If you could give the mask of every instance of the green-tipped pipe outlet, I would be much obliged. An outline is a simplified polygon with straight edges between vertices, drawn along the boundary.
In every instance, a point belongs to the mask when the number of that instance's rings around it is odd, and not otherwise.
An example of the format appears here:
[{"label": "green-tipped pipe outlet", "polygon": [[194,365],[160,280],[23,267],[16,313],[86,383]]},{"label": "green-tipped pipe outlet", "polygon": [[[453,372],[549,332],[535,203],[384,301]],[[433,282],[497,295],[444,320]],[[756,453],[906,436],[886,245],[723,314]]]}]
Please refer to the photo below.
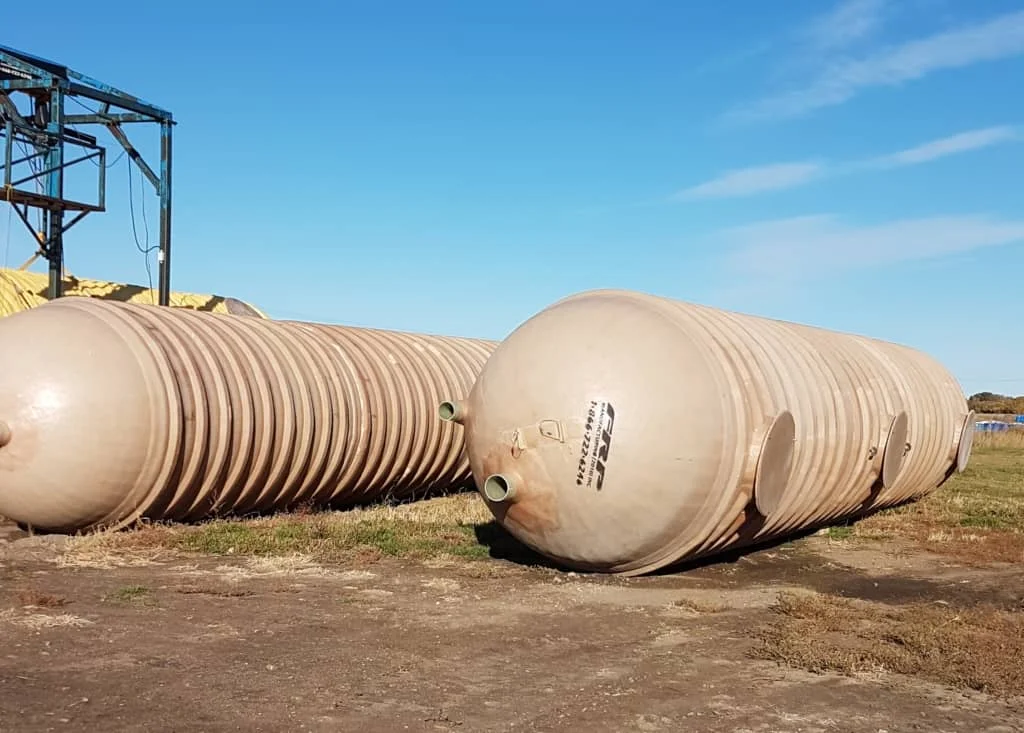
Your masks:
[{"label": "green-tipped pipe outlet", "polygon": [[497,503],[508,501],[512,499],[515,493],[515,485],[508,477],[501,474],[493,474],[486,479],[483,486],[483,491],[484,495],[489,501]]},{"label": "green-tipped pipe outlet", "polygon": [[442,421],[453,422],[458,424],[462,424],[466,417],[466,407],[461,401],[449,400],[441,403],[439,407],[439,415]]},{"label": "green-tipped pipe outlet", "polygon": [[4,422],[0,420],[0,447],[7,445],[10,441],[12,437],[12,432],[9,426]]}]

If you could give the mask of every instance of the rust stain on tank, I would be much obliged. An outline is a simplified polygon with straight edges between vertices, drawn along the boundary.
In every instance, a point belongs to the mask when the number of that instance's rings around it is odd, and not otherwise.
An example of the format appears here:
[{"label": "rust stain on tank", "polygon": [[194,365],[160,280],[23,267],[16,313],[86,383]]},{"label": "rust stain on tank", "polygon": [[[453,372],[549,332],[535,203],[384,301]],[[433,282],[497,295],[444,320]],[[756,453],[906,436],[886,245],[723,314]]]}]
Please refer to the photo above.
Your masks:
[{"label": "rust stain on tank", "polygon": [[[492,508],[499,522],[512,524],[530,533],[543,534],[557,529],[559,525],[558,509],[555,495],[550,491],[533,485],[527,480],[517,481],[515,500],[505,503],[492,504]],[[520,451],[517,460],[510,465],[507,457],[515,446],[511,444],[497,445],[483,461],[483,475],[487,476],[510,470],[517,475],[528,475],[539,484],[544,484],[543,466],[530,451]]]}]

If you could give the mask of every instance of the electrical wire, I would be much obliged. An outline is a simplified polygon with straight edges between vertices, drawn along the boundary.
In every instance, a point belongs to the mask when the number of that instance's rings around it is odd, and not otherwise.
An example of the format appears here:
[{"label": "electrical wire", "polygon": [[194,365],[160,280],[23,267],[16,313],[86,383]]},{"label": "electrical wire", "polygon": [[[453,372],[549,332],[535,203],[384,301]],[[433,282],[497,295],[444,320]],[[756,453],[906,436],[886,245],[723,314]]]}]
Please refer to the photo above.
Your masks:
[{"label": "electrical wire", "polygon": [[146,234],[146,244],[145,249],[140,243],[138,234],[134,208],[134,193],[132,171],[132,162],[128,161],[127,165],[129,184],[129,206],[134,240],[137,248],[144,256],[149,288],[152,295],[153,287],[153,280],[152,269],[149,255],[155,249],[159,247],[150,246],[150,238],[148,224],[145,218],[145,192],[143,186],[142,197],[142,210],[144,223]]},{"label": "electrical wire", "polygon": [[[132,174],[132,161],[128,160],[127,165],[129,184],[129,206],[133,236],[136,247],[144,256],[147,278],[150,291],[153,292],[153,276],[149,254],[160,247],[150,245],[150,233],[145,204],[145,185],[140,192],[141,214],[145,231],[145,247],[140,241],[135,215],[134,198],[134,184]],[[44,172],[41,163],[35,158],[31,154],[25,142],[19,140],[18,143],[34,175],[34,180],[38,193],[43,193],[43,182],[39,177]],[[4,258],[4,267],[8,266],[13,210],[13,205],[9,212]],[[96,168],[104,167],[109,170],[118,164],[127,154],[127,149],[122,149],[121,153],[112,161],[104,166],[92,158],[87,158]],[[66,95],[68,99],[92,114],[99,115],[98,110],[91,108],[73,95]],[[38,228],[42,230],[42,211],[37,212]],[[75,125],[68,126],[77,131],[79,130]]]},{"label": "electrical wire", "polygon": [[[150,233],[145,205],[145,185],[140,186],[140,194],[141,212],[145,233],[145,248],[140,242],[135,215],[134,198],[134,186],[132,172],[132,160],[127,160],[127,166],[129,189],[129,207],[134,241],[137,249],[143,254],[147,276],[148,285],[151,293],[153,292],[153,278],[152,265],[150,259],[150,253],[160,247],[150,245]],[[79,100],[73,94],[67,97],[78,105],[92,114],[97,115],[100,113]],[[110,163],[105,166],[108,170],[116,165],[128,153],[127,149],[122,149],[121,153]],[[98,168],[102,167],[100,163],[91,158],[88,159]],[[72,129],[76,129],[72,124]]]},{"label": "electrical wire", "polygon": [[12,220],[14,209],[14,203],[9,203],[5,248],[4,253],[4,269],[8,268],[11,242],[11,235],[13,219]]},{"label": "electrical wire", "polygon": [[[133,238],[137,249],[143,254],[147,276],[148,285],[152,294],[153,289],[153,275],[150,254],[159,247],[150,245],[150,233],[145,204],[145,185],[140,186],[140,196],[141,212],[145,233],[145,247],[140,242],[135,215],[134,198],[134,183],[132,173],[132,160],[127,160],[127,167],[129,186],[129,206]],[[73,95],[67,95],[70,100],[93,115],[99,115],[98,110],[92,108],[78,99]],[[121,153],[111,162],[105,165],[106,169],[110,169],[119,163],[127,153],[127,149],[122,149]],[[98,168],[102,167],[100,163],[90,157],[89,160]],[[73,124],[72,129],[77,129]]]},{"label": "electrical wire", "polygon": [[[27,162],[33,174],[33,182],[39,194],[44,194],[43,183],[40,177],[44,171],[38,157],[32,157],[36,154],[30,151],[26,143],[22,140],[17,140],[18,144],[23,154],[27,158]],[[42,231],[42,210],[36,210],[37,226],[37,231]]]},{"label": "electrical wire", "polygon": [[[87,111],[95,115],[99,115],[98,111],[91,108],[87,105],[79,100],[74,95],[69,95],[66,97]],[[114,167],[127,153],[127,149],[122,149],[121,153],[111,162],[104,167],[108,170]],[[91,163],[98,168],[102,165],[93,158],[87,158]],[[68,125],[73,129],[79,131],[77,127],[73,125]]]}]

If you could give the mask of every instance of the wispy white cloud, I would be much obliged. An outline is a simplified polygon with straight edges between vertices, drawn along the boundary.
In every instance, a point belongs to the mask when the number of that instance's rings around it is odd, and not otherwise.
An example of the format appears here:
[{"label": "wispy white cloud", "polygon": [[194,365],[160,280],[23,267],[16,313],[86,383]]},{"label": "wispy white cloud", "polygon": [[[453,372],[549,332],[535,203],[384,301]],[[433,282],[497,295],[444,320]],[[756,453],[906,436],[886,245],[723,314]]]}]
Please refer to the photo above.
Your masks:
[{"label": "wispy white cloud", "polygon": [[801,31],[800,35],[814,48],[820,50],[832,50],[846,47],[855,42],[863,40],[877,31],[882,25],[888,0],[845,0],[826,13],[813,19]]},{"label": "wispy white cloud", "polygon": [[1015,126],[1003,125],[962,132],[896,152],[866,159],[834,164],[816,161],[780,163],[728,171],[703,183],[682,190],[671,196],[675,200],[687,201],[714,198],[730,198],[795,188],[826,177],[853,173],[863,169],[903,167],[922,164],[950,156],[1010,142],[1024,140],[1024,136]]},{"label": "wispy white cloud", "polygon": [[739,121],[747,121],[796,117],[821,108],[845,103],[860,93],[873,87],[894,86],[920,79],[932,73],[1011,57],[1024,53],[1024,10],[992,18],[986,21],[933,35],[876,51],[858,60],[841,60],[830,64],[806,87],[763,99],[728,114],[727,118]]},{"label": "wispy white cloud", "polygon": [[865,41],[880,30],[886,17],[892,0],[841,0],[834,7],[802,24],[731,50],[713,56],[689,69],[689,75],[696,76],[726,70],[769,54],[778,57],[791,53],[795,56],[789,61],[819,66],[823,54],[846,49],[858,42]]},{"label": "wispy white cloud", "polygon": [[715,178],[678,192],[672,197],[679,200],[690,200],[735,197],[796,187],[805,184],[819,175],[824,168],[824,163],[808,161],[802,162],[782,163],[727,171]]},{"label": "wispy white cloud", "polygon": [[715,239],[727,248],[726,264],[733,272],[789,281],[853,270],[911,261],[931,259],[986,248],[1024,242],[1024,220],[1005,220],[987,216],[950,216],[897,220],[879,224],[859,226],[846,223],[831,215],[814,215],[761,222],[721,231]]},{"label": "wispy white cloud", "polygon": [[995,126],[960,133],[927,142],[917,146],[867,161],[869,165],[883,167],[893,167],[913,165],[929,162],[953,155],[977,150],[1016,140],[1022,139],[1019,132],[1011,126]]}]

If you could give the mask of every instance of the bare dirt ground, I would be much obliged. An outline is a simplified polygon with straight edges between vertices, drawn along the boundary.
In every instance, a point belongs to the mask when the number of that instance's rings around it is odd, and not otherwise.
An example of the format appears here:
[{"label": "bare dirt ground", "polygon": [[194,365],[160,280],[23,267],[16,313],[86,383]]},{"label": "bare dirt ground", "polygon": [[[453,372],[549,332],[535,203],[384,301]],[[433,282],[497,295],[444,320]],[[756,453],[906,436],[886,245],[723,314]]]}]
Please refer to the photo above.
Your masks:
[{"label": "bare dirt ground", "polygon": [[750,657],[782,591],[814,591],[898,607],[916,603],[970,605],[980,600],[1014,609],[1023,603],[1024,567],[963,568],[934,557],[853,548],[821,536],[680,574],[627,580],[576,575],[498,560],[483,562],[389,559],[332,568],[291,557],[192,558],[113,568],[110,559],[67,561],[46,537],[9,541],[0,574],[0,729],[7,731],[261,731],[312,730],[393,731],[680,731],[1011,731],[1024,729],[1024,703],[905,675],[813,673]]},{"label": "bare dirt ground", "polygon": [[645,578],[626,579],[572,574],[551,568],[507,544],[475,496],[454,496],[396,508],[217,522],[191,528],[153,527],[97,538],[32,537],[11,525],[0,527],[0,731],[707,731],[992,732],[1024,729],[1024,446],[981,447],[972,468],[927,500],[768,549]]}]

